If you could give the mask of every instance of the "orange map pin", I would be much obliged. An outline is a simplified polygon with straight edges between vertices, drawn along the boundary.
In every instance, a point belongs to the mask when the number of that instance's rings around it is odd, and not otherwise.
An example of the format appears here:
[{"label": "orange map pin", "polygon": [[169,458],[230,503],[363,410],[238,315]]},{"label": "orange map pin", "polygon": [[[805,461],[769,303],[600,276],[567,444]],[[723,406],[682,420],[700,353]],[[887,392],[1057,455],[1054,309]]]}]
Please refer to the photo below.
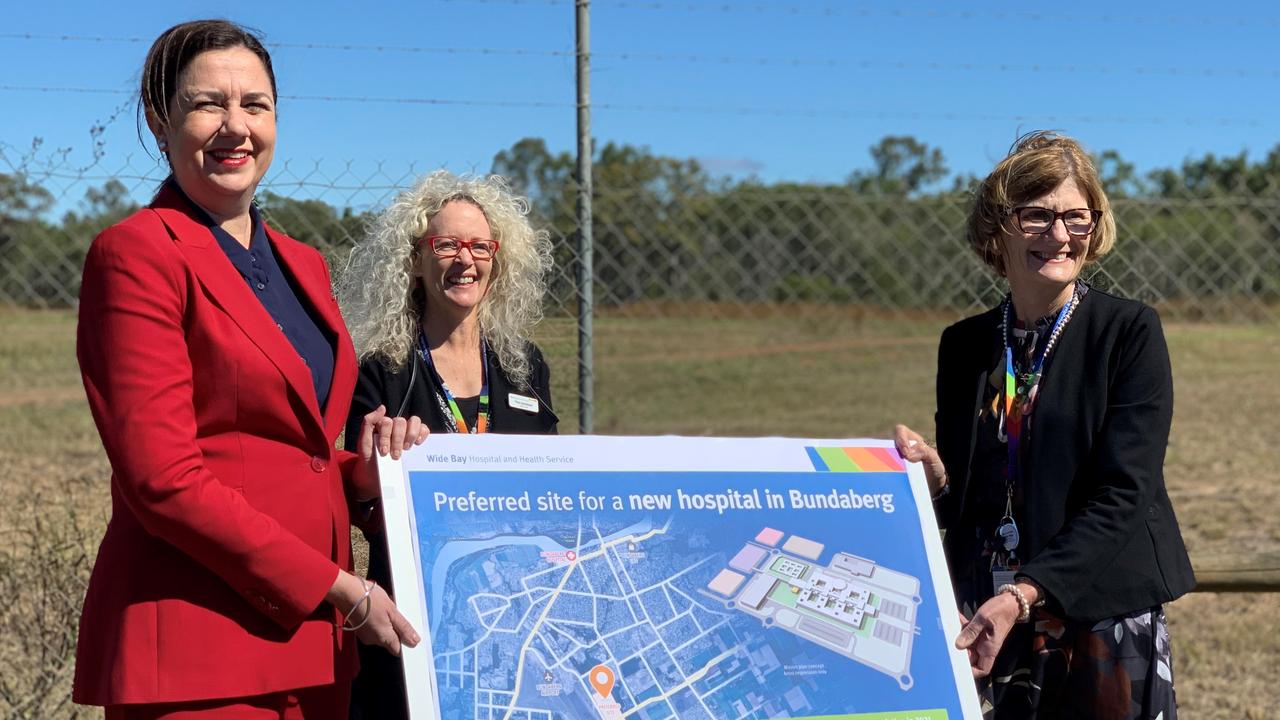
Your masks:
[{"label": "orange map pin", "polygon": [[589,681],[591,684],[602,697],[608,698],[615,683],[615,674],[610,668],[604,665],[597,665],[590,670],[589,677]]}]

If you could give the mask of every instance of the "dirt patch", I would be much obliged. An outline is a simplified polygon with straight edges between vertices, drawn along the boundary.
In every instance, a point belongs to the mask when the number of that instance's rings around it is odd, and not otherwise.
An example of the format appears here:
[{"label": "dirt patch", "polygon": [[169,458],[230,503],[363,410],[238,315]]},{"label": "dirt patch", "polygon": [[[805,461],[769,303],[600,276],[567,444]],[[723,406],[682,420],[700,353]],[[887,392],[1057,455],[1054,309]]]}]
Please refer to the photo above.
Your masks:
[{"label": "dirt patch", "polygon": [[78,387],[74,388],[52,388],[8,391],[0,396],[0,408],[7,408],[31,404],[58,404],[74,402],[85,402],[86,398],[83,388]]}]

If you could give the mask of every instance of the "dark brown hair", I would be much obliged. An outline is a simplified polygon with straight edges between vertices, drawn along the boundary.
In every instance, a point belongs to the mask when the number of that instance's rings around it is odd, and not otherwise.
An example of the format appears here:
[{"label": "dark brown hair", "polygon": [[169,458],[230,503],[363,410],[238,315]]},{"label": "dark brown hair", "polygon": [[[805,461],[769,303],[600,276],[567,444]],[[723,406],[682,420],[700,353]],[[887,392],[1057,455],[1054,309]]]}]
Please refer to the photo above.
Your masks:
[{"label": "dark brown hair", "polygon": [[1103,212],[1089,243],[1085,262],[1093,262],[1111,250],[1115,242],[1116,230],[1109,202],[1092,159],[1081,144],[1073,138],[1051,131],[1036,131],[1021,136],[1004,158],[978,187],[968,220],[966,234],[969,245],[988,265],[1004,277],[1003,243],[1011,212],[1020,205],[1050,192],[1067,179],[1075,180],[1091,208]]},{"label": "dark brown hair", "polygon": [[159,36],[149,50],[143,66],[139,99],[139,131],[147,115],[152,115],[163,125],[167,125],[169,118],[169,106],[176,92],[179,77],[195,57],[204,52],[242,47],[250,51],[259,58],[271,82],[272,98],[277,98],[276,81],[270,57],[257,32],[226,20],[211,19],[187,22],[173,26]]}]

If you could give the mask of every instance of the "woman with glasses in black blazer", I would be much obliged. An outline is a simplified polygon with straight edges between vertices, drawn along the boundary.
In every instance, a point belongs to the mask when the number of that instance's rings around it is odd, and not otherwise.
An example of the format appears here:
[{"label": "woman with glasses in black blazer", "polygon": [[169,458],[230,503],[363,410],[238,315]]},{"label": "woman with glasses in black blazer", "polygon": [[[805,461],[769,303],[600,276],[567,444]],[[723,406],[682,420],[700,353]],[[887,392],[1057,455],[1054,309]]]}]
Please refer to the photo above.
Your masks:
[{"label": "woman with glasses in black blazer", "polygon": [[968,221],[967,238],[976,253],[1008,282],[1009,293],[997,307],[948,327],[941,337],[937,378],[936,449],[911,429],[898,425],[894,436],[904,458],[923,462],[945,533],[944,543],[964,621],[956,646],[968,651],[988,718],[1176,718],[1169,637],[1162,605],[1193,589],[1194,577],[1162,477],[1173,408],[1170,361],[1159,319],[1153,309],[1091,287],[1079,279],[1083,269],[1112,248],[1116,232],[1108,201],[1089,154],[1072,138],[1040,131],[1023,137],[980,186]]}]

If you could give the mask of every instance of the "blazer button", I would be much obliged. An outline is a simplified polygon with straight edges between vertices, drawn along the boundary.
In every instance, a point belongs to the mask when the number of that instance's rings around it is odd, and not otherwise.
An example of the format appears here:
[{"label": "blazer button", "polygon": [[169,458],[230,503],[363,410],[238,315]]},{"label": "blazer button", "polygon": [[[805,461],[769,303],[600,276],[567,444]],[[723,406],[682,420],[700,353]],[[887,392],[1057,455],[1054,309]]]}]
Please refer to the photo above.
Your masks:
[{"label": "blazer button", "polygon": [[311,460],[311,467],[315,472],[320,473],[324,472],[327,468],[327,463],[324,458],[317,456],[313,456]]}]

